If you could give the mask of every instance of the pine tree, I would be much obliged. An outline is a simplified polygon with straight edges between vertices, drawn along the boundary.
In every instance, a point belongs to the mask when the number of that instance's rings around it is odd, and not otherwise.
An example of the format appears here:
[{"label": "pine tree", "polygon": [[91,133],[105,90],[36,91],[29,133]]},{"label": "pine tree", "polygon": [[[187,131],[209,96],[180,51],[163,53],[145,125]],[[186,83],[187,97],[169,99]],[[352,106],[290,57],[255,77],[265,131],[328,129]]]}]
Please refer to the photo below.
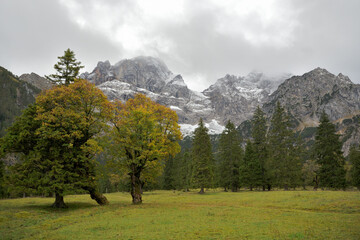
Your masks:
[{"label": "pine tree", "polygon": [[266,184],[267,186],[268,181],[266,177],[267,176],[266,169],[266,165],[265,165],[268,160],[267,137],[267,131],[266,120],[264,112],[259,108],[259,105],[255,111],[252,121],[252,133],[254,153],[255,155],[254,157],[260,166],[261,170],[261,172],[259,175],[260,179],[257,179],[256,184],[261,183],[260,184],[263,188],[264,191],[265,189]]},{"label": "pine tree", "polygon": [[59,61],[54,65],[54,69],[58,72],[56,74],[52,74],[48,76],[46,76],[46,78],[55,83],[68,85],[73,82],[75,81],[75,80],[79,75],[79,70],[85,66],[81,66],[81,62],[76,60],[75,55],[75,53],[69,49],[68,48],[65,52],[64,50],[64,56],[62,56],[58,57]]},{"label": "pine tree", "polygon": [[293,187],[300,182],[301,171],[300,158],[294,154],[297,150],[296,145],[296,141],[294,133],[291,131],[290,127],[289,118],[284,109],[278,102],[274,113],[271,120],[271,124],[269,134],[269,160],[267,166],[268,171],[269,175],[268,175],[272,185],[280,187],[284,187],[285,190],[292,186]]},{"label": "pine tree", "polygon": [[315,140],[314,150],[317,163],[321,166],[318,172],[319,180],[319,186],[338,189],[345,188],[346,184],[345,178],[346,172],[344,166],[344,159],[343,154],[341,149],[342,145],[336,132],[335,125],[331,123],[326,113],[323,112],[320,119],[320,124],[317,129]]},{"label": "pine tree", "polygon": [[174,163],[176,158],[179,158],[179,153],[177,156],[173,157],[168,157],[170,158],[166,161],[163,174],[163,189],[167,190],[171,190],[175,189],[175,174],[177,169],[175,169],[175,163]]},{"label": "pine tree", "polygon": [[240,186],[239,177],[239,168],[241,160],[243,155],[241,146],[240,139],[236,130],[234,124],[229,121],[228,122],[225,127],[225,129],[222,133],[220,137],[219,144],[219,148],[220,166],[219,171],[220,181],[220,185],[225,188],[231,188],[232,192],[236,192]]},{"label": "pine tree", "polygon": [[209,135],[208,134],[208,129],[204,125],[202,119],[200,119],[199,126],[195,129],[194,133],[192,149],[192,174],[191,181],[194,187],[201,189],[199,193],[202,194],[204,193],[204,188],[212,187],[213,177],[214,176],[213,169],[213,160],[212,149]]},{"label": "pine tree", "polygon": [[241,184],[248,187],[252,191],[254,186],[255,187],[263,185],[262,184],[262,174],[261,176],[262,171],[260,163],[258,160],[254,145],[249,139],[246,144],[245,153],[242,163],[240,167],[240,180]]},{"label": "pine tree", "polygon": [[352,146],[350,150],[349,156],[349,160],[352,165],[351,172],[351,177],[353,186],[357,187],[360,191],[360,147],[356,148],[355,146]]}]

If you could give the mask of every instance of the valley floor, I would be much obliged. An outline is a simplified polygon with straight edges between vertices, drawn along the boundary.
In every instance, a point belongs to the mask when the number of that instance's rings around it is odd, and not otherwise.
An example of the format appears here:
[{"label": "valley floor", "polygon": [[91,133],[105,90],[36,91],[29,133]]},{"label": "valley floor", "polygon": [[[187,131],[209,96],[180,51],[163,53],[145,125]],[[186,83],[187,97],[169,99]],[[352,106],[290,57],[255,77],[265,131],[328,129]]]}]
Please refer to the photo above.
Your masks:
[{"label": "valley floor", "polygon": [[63,210],[54,210],[50,206],[55,199],[49,198],[31,198],[4,200],[0,200],[0,239],[138,239],[360,239],[360,191],[287,191],[255,192],[243,191],[236,193],[215,191],[209,190],[206,194],[200,195],[195,192],[163,191],[146,192],[143,196],[144,204],[135,206],[131,204],[130,193],[114,193],[106,195],[111,204],[107,206],[99,206],[87,195],[74,195],[65,197],[65,201],[70,208]]}]

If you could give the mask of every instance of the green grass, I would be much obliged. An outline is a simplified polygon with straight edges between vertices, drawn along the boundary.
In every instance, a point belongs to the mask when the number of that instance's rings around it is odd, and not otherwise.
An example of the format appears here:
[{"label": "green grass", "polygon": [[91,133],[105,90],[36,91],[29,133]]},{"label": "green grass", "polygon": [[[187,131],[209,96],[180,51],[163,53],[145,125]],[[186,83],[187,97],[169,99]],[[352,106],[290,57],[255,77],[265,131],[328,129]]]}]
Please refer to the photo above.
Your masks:
[{"label": "green grass", "polygon": [[47,198],[32,198],[5,200],[0,200],[0,239],[140,239],[360,239],[360,192],[326,191],[292,191],[252,192],[244,191],[237,193],[230,193],[210,191],[203,195],[192,192],[155,191],[143,194],[143,204],[134,206],[128,193],[115,193],[106,195],[110,202],[109,206],[99,206],[87,195],[80,195],[66,196],[65,201],[70,208],[63,210],[54,210],[50,206],[55,199]]}]

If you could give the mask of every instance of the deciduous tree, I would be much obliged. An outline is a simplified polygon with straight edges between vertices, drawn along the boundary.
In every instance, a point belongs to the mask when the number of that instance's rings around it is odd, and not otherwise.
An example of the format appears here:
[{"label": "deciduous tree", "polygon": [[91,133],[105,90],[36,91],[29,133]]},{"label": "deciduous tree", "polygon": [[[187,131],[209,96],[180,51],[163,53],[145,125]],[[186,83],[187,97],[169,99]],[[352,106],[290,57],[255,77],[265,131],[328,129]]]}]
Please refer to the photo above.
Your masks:
[{"label": "deciduous tree", "polygon": [[104,94],[92,84],[85,80],[79,80],[70,85],[57,86],[50,90],[44,92],[37,97],[36,104],[29,106],[10,128],[4,139],[3,149],[7,152],[19,152],[23,154],[23,160],[14,167],[15,172],[14,183],[37,193],[55,193],[56,199],[53,206],[58,208],[66,207],[63,198],[66,194],[82,189],[90,193],[91,197],[101,204],[107,204],[106,198],[98,193],[96,186],[95,163],[94,156],[101,150],[95,138],[107,127],[106,121],[110,119],[112,113],[111,105]]},{"label": "deciduous tree", "polygon": [[115,103],[116,115],[114,120],[113,137],[113,146],[117,157],[116,161],[119,167],[129,175],[131,184],[132,203],[137,204],[142,202],[142,185],[141,176],[144,170],[152,164],[156,164],[156,162],[163,161],[170,156],[173,156],[180,151],[180,147],[177,141],[181,139],[181,135],[180,128],[177,122],[178,118],[175,111],[154,102],[149,98],[141,94],[137,94],[134,99],[130,99],[124,104],[119,101]]}]

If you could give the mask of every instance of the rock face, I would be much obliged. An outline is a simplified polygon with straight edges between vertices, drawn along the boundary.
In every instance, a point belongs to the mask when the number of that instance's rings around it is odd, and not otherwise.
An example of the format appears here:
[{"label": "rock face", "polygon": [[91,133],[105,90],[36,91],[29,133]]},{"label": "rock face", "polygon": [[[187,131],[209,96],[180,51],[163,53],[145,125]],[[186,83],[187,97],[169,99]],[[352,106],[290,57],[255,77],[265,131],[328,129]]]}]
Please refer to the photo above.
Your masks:
[{"label": "rock face", "polygon": [[227,121],[231,120],[234,124],[239,125],[249,133],[248,129],[250,126],[248,122],[257,106],[263,106],[264,110],[270,118],[277,101],[282,104],[291,116],[297,130],[305,131],[310,139],[314,137],[314,129],[318,125],[321,112],[325,111],[337,125],[338,132],[343,135],[344,149],[346,154],[350,145],[360,141],[360,133],[358,133],[358,118],[360,118],[360,85],[352,83],[348,77],[342,74],[336,75],[329,73],[326,69],[317,68],[301,76],[292,76],[288,74],[270,77],[258,72],[252,72],[244,77],[226,75],[201,93],[188,89],[181,75],[173,74],[161,60],[151,57],[138,57],[131,59],[126,59],[112,65],[107,61],[98,63],[97,67],[90,73],[85,73],[80,76],[96,84],[111,100],[118,99],[125,101],[138,93],[145,94],[157,102],[169,107],[177,112],[181,129],[184,135],[189,135],[195,128],[201,117],[212,134],[217,134],[222,132]]},{"label": "rock face", "polygon": [[219,80],[203,92],[205,96],[209,97],[212,107],[218,115],[223,116],[223,120],[222,123],[227,120],[231,120],[237,125],[246,120],[250,119],[256,107],[261,105],[268,100],[269,95],[276,90],[277,86],[288,77],[290,77],[290,74],[286,74],[276,77],[269,77],[259,72],[253,72],[245,77],[239,77],[232,75],[227,75]]},{"label": "rock face", "polygon": [[321,113],[324,111],[328,114],[330,119],[335,123],[339,134],[342,134],[344,145],[343,151],[347,154],[349,148],[352,143],[358,143],[360,138],[358,131],[358,119],[360,115],[360,85],[352,83],[350,79],[342,74],[336,75],[329,73],[326,69],[317,68],[301,76],[293,76],[280,85],[276,91],[269,97],[268,101],[264,104],[263,109],[270,116],[278,100],[291,116],[294,123],[298,130],[304,130],[304,129],[318,126]]},{"label": "rock face", "polygon": [[239,124],[250,117],[257,105],[261,105],[276,88],[280,82],[284,80],[288,75],[285,75],[277,79],[272,79],[267,77],[260,73],[252,73],[245,77],[239,77],[227,75],[223,78],[219,79],[216,83],[201,93],[190,90],[185,83],[181,75],[176,75],[172,73],[162,61],[156,58],[143,56],[130,59],[126,59],[119,62],[112,66],[109,61],[99,62],[96,68],[90,73],[85,73],[80,76],[96,84],[111,100],[118,99],[125,101],[133,96],[137,93],[141,93],[145,94],[157,102],[167,106],[176,111],[179,117],[179,122],[182,128],[183,134],[188,134],[195,129],[200,118],[202,118],[209,129],[211,133],[221,133],[227,121],[230,120],[236,124]]},{"label": "rock face", "polygon": [[36,73],[33,73],[29,74],[23,74],[18,78],[21,80],[30,84],[31,84],[37,88],[42,90],[46,90],[52,88],[54,85],[54,83],[53,83],[47,79],[36,74]]}]

